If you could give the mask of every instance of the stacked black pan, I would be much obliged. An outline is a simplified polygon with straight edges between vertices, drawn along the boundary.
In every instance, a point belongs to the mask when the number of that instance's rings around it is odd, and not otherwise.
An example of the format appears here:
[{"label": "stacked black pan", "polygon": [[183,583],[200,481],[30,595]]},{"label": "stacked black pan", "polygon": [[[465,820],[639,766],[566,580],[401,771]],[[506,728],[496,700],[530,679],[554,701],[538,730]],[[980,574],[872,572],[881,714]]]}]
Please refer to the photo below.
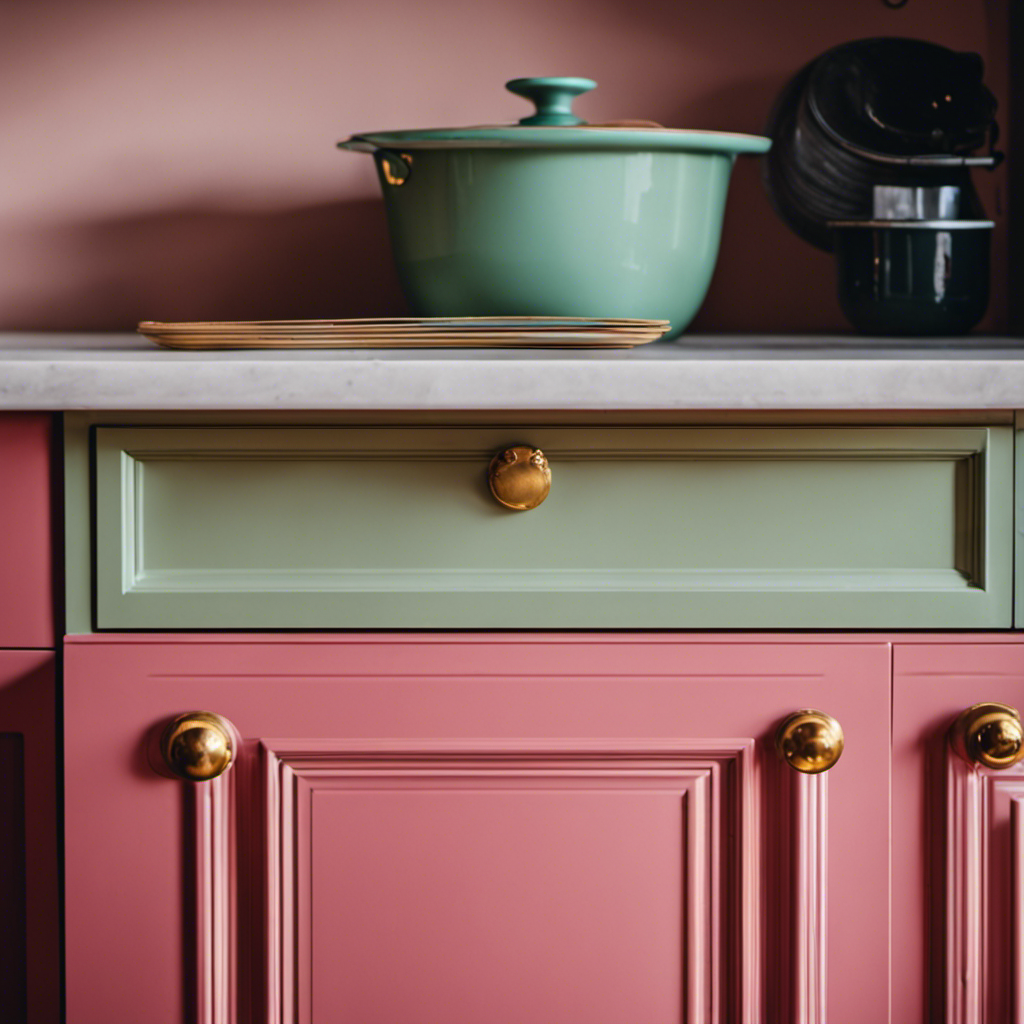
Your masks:
[{"label": "stacked black pan", "polygon": [[[876,333],[958,333],[978,322],[987,303],[987,256],[991,222],[987,222],[971,178],[971,167],[995,167],[1001,157],[996,151],[995,99],[983,82],[983,62],[977,54],[956,52],[918,39],[880,38],[851,42],[828,51],[801,70],[783,89],[771,114],[768,129],[774,144],[765,161],[765,183],[777,213],[800,237],[827,251],[837,250],[840,260],[840,298],[844,292],[844,275],[851,272],[849,248],[870,252],[876,280],[853,282],[858,290],[871,286],[885,305],[866,320],[862,301],[856,313],[842,304],[856,327]],[[894,253],[916,248],[918,268],[931,267],[941,293],[925,300],[905,294],[901,303],[891,279],[913,269],[880,265],[878,245],[889,249],[895,240]],[[977,259],[980,244],[986,260],[980,313],[977,267],[972,276],[970,302],[964,304],[950,292],[953,255]],[[942,280],[930,261],[940,261],[950,273]],[[914,231],[910,244],[904,242],[906,231]]]}]

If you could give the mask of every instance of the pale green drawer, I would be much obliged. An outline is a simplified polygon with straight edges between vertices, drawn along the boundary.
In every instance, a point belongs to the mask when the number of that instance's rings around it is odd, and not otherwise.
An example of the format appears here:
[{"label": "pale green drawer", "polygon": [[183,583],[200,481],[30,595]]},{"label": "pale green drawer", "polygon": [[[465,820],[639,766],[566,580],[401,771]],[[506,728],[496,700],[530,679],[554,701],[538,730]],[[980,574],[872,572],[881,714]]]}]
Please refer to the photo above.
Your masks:
[{"label": "pale green drawer", "polygon": [[[1013,428],[968,428],[360,427],[168,427],[102,427],[95,429],[95,627],[100,629],[657,628],[1009,628],[1012,622]],[[509,512],[496,503],[486,487],[486,469],[492,454],[514,444],[533,444],[548,454],[553,476],[550,497],[532,512]]]}]

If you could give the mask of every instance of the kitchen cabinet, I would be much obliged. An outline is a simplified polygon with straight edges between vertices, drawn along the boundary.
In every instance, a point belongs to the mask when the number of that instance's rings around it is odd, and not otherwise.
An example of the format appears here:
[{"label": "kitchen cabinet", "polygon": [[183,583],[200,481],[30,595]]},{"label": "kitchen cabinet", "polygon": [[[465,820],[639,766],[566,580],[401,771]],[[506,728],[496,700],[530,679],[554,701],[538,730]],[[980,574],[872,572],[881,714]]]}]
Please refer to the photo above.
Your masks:
[{"label": "kitchen cabinet", "polygon": [[[67,1021],[205,1022],[458,1020],[984,1023],[1013,1019],[1017,970],[1014,788],[1024,769],[974,768],[950,753],[948,729],[968,705],[995,700],[1020,708],[1021,639],[1013,629],[1016,422],[1006,402],[1024,391],[1024,360],[1009,357],[706,359],[670,350],[572,362],[629,407],[604,410],[469,408],[470,392],[495,369],[482,359],[429,362],[449,405],[430,409],[418,359],[316,359],[310,388],[343,366],[364,400],[385,363],[397,409],[269,411],[175,406],[238,367],[176,353],[159,385],[187,373],[202,377],[155,409],[112,407],[63,416],[66,634],[58,676],[63,750]],[[210,782],[169,777],[158,743],[169,722],[203,710],[235,745],[235,764]],[[487,486],[491,458],[520,443],[545,452],[553,483],[543,504],[523,514],[500,508]],[[843,756],[821,775],[799,774],[775,752],[780,728],[807,708],[846,731]],[[710,380],[725,411],[641,407],[665,377],[681,388]],[[843,409],[897,388],[939,388],[932,410]],[[795,402],[809,373],[841,408],[805,411],[768,408],[781,389]],[[551,387],[550,362],[518,353],[511,362],[520,393]],[[298,372],[302,359],[240,355],[246,382]],[[33,698],[53,708],[51,651],[41,646]],[[0,740],[4,777],[29,785],[16,740]],[[139,405],[157,379],[140,351]],[[758,411],[736,410],[756,380]]]},{"label": "kitchen cabinet", "polygon": [[[951,747],[950,730],[966,708],[982,702],[1024,705],[1024,647],[1013,634],[949,637],[644,635],[95,635],[70,638],[66,646],[67,963],[69,1020],[142,1019],[220,1021],[556,1020],[997,1022],[1013,1020],[1020,1002],[1020,850],[1024,768],[994,769],[964,761]],[[223,714],[240,737],[234,767],[212,782],[184,782],[159,775],[158,735],[176,716],[201,707]],[[792,710],[826,709],[846,733],[843,757],[822,775],[801,775],[778,759],[775,735]]]},{"label": "kitchen cabinet", "polygon": [[52,425],[50,415],[0,412],[0,564],[0,648],[53,648],[55,639],[53,570],[53,490],[51,485]]},{"label": "kitchen cabinet", "polygon": [[54,1024],[60,1019],[60,901],[58,884],[57,762],[54,652],[42,650],[0,650],[0,922],[0,1021]]},{"label": "kitchen cabinet", "polygon": [[[65,651],[68,1019],[114,1020],[138,1004],[136,986],[93,984],[128,959],[153,1011],[173,1021],[487,1021],[972,1022],[945,950],[973,927],[959,909],[937,912],[935,901],[959,890],[936,872],[950,836],[933,822],[913,850],[906,831],[923,802],[945,815],[945,789],[890,749],[900,710],[946,759],[948,726],[968,704],[999,699],[985,673],[1019,648],[1012,635],[969,631],[1012,625],[1013,421],[1006,416],[940,414],[909,423],[794,422],[750,424],[537,422],[528,414],[446,414],[398,425],[315,415],[189,417],[181,413],[92,414],[66,417],[68,636]],[[175,717],[202,710],[222,716],[239,749],[234,766],[212,782],[166,778],[157,739]],[[777,757],[775,736],[789,715],[811,707],[832,716],[846,732],[843,757],[823,775],[799,774]],[[522,515],[503,510],[486,487],[490,458],[517,442],[543,449],[553,477],[544,504]],[[981,676],[923,724],[900,667],[919,650],[937,673],[963,650]],[[680,633],[682,627],[814,626],[831,633]],[[614,622],[676,627],[673,632],[600,633]],[[980,964],[974,983],[986,992],[1010,976]],[[376,627],[441,627],[437,634],[358,632]],[[839,633],[859,624],[904,629],[904,633]],[[496,629],[571,625],[573,634]],[[236,632],[306,627],[334,629],[325,633]],[[920,625],[961,631],[945,636],[905,632]]]},{"label": "kitchen cabinet", "polygon": [[1021,932],[1024,910],[1021,865],[1024,854],[1024,771],[1020,767],[996,768],[960,757],[951,746],[951,730],[965,709],[982,702],[997,702],[1019,710],[1024,704],[1024,643],[1011,642],[897,644],[894,651],[893,743],[893,948],[900,951],[894,972],[893,1020],[987,1024],[1020,1020],[1024,1004]]},{"label": "kitchen cabinet", "polygon": [[[80,635],[65,644],[67,1016],[78,1024],[116,1020],[460,1022],[879,1021],[888,1019],[890,645],[881,641],[606,634],[266,636],[203,635]],[[174,716],[200,708],[215,711],[238,731],[236,763],[214,781],[186,782],[157,775],[153,740]],[[774,750],[776,730],[793,712],[809,707],[828,712],[845,731],[846,752],[827,773],[804,775],[782,762]]]},{"label": "kitchen cabinet", "polygon": [[23,415],[0,413],[0,698],[0,984],[0,1021],[54,1024],[60,1019],[60,936],[58,872],[57,769],[54,628],[52,570],[51,417],[45,414]]}]

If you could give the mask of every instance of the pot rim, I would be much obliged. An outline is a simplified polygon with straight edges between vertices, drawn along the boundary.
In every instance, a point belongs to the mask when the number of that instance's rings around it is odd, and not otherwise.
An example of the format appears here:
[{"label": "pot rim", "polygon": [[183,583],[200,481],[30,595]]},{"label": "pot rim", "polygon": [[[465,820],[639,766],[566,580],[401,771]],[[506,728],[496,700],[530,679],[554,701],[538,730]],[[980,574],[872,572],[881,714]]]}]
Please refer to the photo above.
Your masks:
[{"label": "pot rim", "polygon": [[573,127],[545,127],[491,126],[388,131],[355,134],[337,144],[341,149],[371,153],[384,149],[456,150],[479,149],[515,149],[577,152],[590,151],[616,151],[628,154],[652,151],[702,153],[725,155],[762,154],[770,149],[773,140],[767,137],[734,132],[643,127],[606,127],[581,125]]},{"label": "pot rim", "polygon": [[861,228],[884,229],[888,228],[913,229],[962,230],[970,229],[989,230],[994,228],[996,222],[985,220],[846,220],[844,221],[830,221],[826,223],[830,229],[839,228]]}]

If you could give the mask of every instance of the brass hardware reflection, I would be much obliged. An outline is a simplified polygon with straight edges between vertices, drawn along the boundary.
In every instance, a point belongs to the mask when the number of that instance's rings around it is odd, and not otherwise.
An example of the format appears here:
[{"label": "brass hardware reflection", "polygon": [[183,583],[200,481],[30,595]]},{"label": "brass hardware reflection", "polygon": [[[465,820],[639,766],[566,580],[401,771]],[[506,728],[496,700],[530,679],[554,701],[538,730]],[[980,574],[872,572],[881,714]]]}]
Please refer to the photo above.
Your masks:
[{"label": "brass hardware reflection", "polygon": [[527,446],[515,446],[495,455],[490,464],[488,474],[490,489],[496,500],[506,507],[517,511],[533,509],[543,502],[549,493],[551,484],[551,472],[547,459],[540,450]]},{"label": "brass hardware reflection", "polygon": [[385,151],[379,151],[378,155],[382,175],[387,183],[394,186],[400,186],[406,183],[411,173],[412,155],[405,153],[398,154]]},{"label": "brass hardware reflection", "polygon": [[829,770],[841,757],[844,747],[844,736],[842,728],[833,717],[819,710],[805,709],[795,712],[783,721],[776,732],[775,744],[779,756],[795,770],[809,774],[817,774]]},{"label": "brass hardware reflection", "polygon": [[1024,760],[1024,731],[1019,712],[1011,706],[993,702],[984,702],[969,707],[960,714],[951,727],[949,737],[954,751],[968,763],[996,770],[1009,768]]},{"label": "brass hardware reflection", "polygon": [[195,711],[176,717],[165,729],[160,741],[160,750],[166,765],[172,774],[187,781],[201,782],[216,778],[231,767],[236,752],[235,729],[227,720],[216,714],[204,711]]}]

